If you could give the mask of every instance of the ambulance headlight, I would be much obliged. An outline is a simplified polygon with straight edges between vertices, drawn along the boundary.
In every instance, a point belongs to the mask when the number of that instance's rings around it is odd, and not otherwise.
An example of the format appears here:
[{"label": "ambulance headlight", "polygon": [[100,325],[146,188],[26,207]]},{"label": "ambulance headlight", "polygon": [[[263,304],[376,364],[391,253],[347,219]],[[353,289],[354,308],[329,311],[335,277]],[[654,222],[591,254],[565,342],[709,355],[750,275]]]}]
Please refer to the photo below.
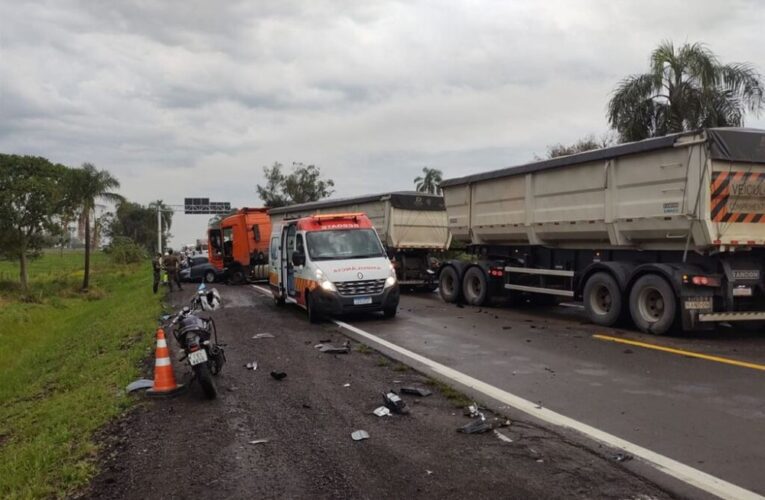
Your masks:
[{"label": "ambulance headlight", "polygon": [[315,274],[317,281],[321,287],[325,291],[332,292],[336,292],[337,290],[335,286],[324,274],[320,269],[317,269]]},{"label": "ambulance headlight", "polygon": [[385,282],[385,288],[388,288],[393,286],[397,283],[397,279],[395,270],[392,264],[391,263],[390,269],[390,273]]}]

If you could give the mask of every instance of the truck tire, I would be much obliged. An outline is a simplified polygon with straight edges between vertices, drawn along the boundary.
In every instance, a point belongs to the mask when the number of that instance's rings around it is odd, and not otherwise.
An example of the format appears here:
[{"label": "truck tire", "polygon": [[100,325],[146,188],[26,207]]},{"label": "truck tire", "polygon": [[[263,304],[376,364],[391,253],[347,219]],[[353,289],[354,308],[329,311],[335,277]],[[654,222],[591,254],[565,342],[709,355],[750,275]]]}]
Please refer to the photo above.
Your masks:
[{"label": "truck tire", "polygon": [[675,293],[671,286],[663,277],[653,274],[648,274],[639,278],[632,287],[629,300],[630,312],[633,322],[639,330],[657,335],[663,335],[670,331],[676,319],[677,314],[677,302]]},{"label": "truck tire", "polygon": [[322,318],[318,311],[316,310],[315,301],[314,297],[310,293],[306,293],[306,308],[308,319],[310,323],[316,324],[321,322]]},{"label": "truck tire", "polygon": [[229,284],[234,285],[241,285],[246,283],[246,276],[244,272],[241,268],[236,268],[231,270],[229,274]]},{"label": "truck tire", "polygon": [[462,287],[463,295],[467,304],[475,306],[482,306],[487,302],[488,294],[488,282],[485,274],[481,268],[475,266],[468,269],[463,278],[463,285]]},{"label": "truck tire", "polygon": [[623,295],[615,279],[609,274],[605,272],[598,272],[589,277],[585,284],[583,295],[584,308],[590,321],[598,325],[605,326],[612,326],[618,322],[622,315],[623,305]]},{"label": "truck tire", "polygon": [[448,303],[453,303],[460,299],[461,289],[459,282],[459,276],[455,268],[449,265],[442,270],[439,276],[439,286],[440,294],[443,300]]}]

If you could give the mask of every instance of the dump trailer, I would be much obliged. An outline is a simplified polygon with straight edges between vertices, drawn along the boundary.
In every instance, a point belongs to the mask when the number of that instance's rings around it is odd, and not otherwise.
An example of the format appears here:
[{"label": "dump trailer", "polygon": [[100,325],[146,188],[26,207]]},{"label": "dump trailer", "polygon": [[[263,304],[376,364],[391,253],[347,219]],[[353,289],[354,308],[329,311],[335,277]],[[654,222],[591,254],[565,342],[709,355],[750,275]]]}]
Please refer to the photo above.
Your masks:
[{"label": "dump trailer", "polygon": [[437,286],[438,253],[448,249],[451,241],[443,197],[419,192],[403,191],[338,199],[325,200],[271,209],[269,213],[275,226],[284,220],[310,216],[318,214],[355,212],[367,214],[376,229],[396,272],[399,286],[409,288],[422,288],[434,290]]},{"label": "dump trailer", "polygon": [[487,303],[492,297],[581,300],[590,321],[607,327],[628,318],[642,331],[660,335],[680,328],[687,330],[708,329],[721,322],[756,325],[765,319],[765,130],[739,128],[713,128],[661,137],[442,181],[450,231],[456,240],[466,242],[474,260],[468,262],[446,261],[439,272],[440,294],[446,302],[464,301],[476,305]]},{"label": "dump trailer", "polygon": [[224,271],[229,282],[233,284],[242,284],[249,281],[266,280],[268,276],[268,268],[269,242],[271,230],[271,223],[266,208],[249,208],[245,207],[232,212],[221,219],[211,223],[208,228],[208,261],[219,270]]}]

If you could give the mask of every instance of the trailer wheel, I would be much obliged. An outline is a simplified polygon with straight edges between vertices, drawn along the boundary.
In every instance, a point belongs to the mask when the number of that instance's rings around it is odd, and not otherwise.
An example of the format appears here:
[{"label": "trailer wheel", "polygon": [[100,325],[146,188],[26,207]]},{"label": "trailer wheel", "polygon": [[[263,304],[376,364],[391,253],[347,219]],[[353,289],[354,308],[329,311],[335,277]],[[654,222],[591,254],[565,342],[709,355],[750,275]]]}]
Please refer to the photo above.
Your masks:
[{"label": "trailer wheel", "polygon": [[440,294],[443,300],[448,303],[455,303],[459,298],[461,291],[459,284],[459,277],[455,267],[448,266],[442,270],[439,276],[439,286]]},{"label": "trailer wheel", "polygon": [[630,312],[634,323],[641,331],[658,335],[666,334],[672,327],[676,319],[677,303],[674,291],[668,282],[660,276],[652,274],[648,274],[639,278],[634,284],[630,293]]},{"label": "trailer wheel", "polygon": [[488,285],[486,276],[482,269],[474,266],[467,270],[463,278],[463,295],[466,301],[469,305],[478,306],[485,304],[488,296]]},{"label": "trailer wheel", "polygon": [[617,323],[621,316],[623,307],[623,295],[617,283],[612,276],[604,272],[598,272],[589,277],[585,285],[583,295],[584,306],[587,316],[593,323],[604,326],[611,326]]}]

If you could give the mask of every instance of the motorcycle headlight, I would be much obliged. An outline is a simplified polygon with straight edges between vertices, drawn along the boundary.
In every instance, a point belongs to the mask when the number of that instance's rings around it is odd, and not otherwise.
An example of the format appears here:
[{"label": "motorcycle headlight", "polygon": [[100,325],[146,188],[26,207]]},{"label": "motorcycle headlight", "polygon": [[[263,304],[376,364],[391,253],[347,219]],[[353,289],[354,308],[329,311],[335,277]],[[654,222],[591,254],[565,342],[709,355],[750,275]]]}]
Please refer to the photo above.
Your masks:
[{"label": "motorcycle headlight", "polygon": [[393,265],[391,263],[389,276],[386,279],[385,284],[385,288],[388,288],[393,286],[397,283],[397,279],[395,269]]},{"label": "motorcycle headlight", "polygon": [[337,291],[335,286],[324,274],[320,269],[317,269],[315,275],[318,282],[322,289],[329,292],[335,292]]}]

